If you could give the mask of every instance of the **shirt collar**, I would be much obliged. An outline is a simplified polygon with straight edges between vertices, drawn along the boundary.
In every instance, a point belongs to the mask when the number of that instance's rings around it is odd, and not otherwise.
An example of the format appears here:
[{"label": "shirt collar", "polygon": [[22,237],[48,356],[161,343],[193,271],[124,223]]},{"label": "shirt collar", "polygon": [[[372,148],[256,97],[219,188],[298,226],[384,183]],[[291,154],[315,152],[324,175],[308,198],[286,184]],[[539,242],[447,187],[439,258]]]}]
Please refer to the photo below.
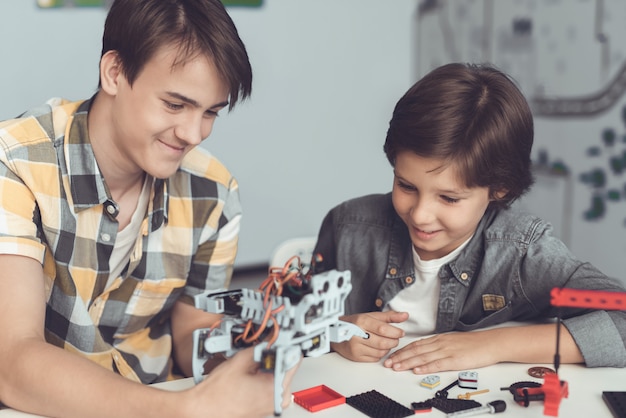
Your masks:
[{"label": "shirt collar", "polygon": [[103,204],[111,198],[98,167],[88,133],[88,113],[92,99],[80,104],[75,113],[71,115],[67,125],[68,126],[63,143],[63,155],[65,159],[67,173],[72,197],[72,201],[75,211],[79,212],[95,205]]},{"label": "shirt collar", "polygon": [[[68,181],[71,192],[73,206],[76,213],[97,205],[102,205],[108,202],[114,202],[98,166],[88,133],[88,114],[94,97],[81,103],[74,114],[70,118],[67,124],[67,129],[63,143],[63,153],[58,157],[65,159]],[[149,212],[150,226],[152,230],[158,229],[167,219],[168,196],[167,187],[167,180],[157,179],[153,182],[151,194],[152,199]],[[61,151],[57,146],[57,152]]]},{"label": "shirt collar", "polygon": [[458,280],[465,272],[467,279],[462,281],[460,282],[469,283],[474,279],[476,274],[479,270],[482,262],[485,249],[485,244],[483,234],[485,230],[492,221],[498,211],[488,208],[478,224],[473,236],[455,259],[449,263],[450,269]]},{"label": "shirt collar", "polygon": [[[479,268],[482,259],[480,256],[484,251],[483,232],[492,221],[497,211],[488,208],[478,225],[474,235],[454,259],[447,263],[451,271],[457,279],[465,272],[469,280],[459,280],[466,283],[470,282]],[[387,269],[388,278],[395,277],[402,277],[413,274],[413,266],[412,249],[413,247],[407,227],[400,217],[394,212],[394,218],[391,235],[389,258]]]}]

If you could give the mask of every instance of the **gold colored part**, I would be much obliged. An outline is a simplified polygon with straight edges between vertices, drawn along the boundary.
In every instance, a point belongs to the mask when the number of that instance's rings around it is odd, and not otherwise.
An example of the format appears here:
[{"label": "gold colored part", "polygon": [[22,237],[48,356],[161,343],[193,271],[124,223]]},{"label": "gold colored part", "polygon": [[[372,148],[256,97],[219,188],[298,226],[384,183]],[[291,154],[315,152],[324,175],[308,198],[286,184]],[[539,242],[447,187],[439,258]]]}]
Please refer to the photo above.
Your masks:
[{"label": "gold colored part", "polygon": [[471,396],[475,395],[489,392],[489,389],[482,389],[484,390],[480,390],[471,392],[467,392],[464,394],[462,394],[458,395],[458,399],[470,399]]}]

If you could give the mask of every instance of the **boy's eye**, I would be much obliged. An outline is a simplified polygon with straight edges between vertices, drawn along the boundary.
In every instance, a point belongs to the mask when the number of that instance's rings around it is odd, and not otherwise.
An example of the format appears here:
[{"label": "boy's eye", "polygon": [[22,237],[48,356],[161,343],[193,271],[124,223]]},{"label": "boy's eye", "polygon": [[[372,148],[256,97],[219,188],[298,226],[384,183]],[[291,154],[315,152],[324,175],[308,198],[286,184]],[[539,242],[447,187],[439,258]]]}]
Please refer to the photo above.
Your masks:
[{"label": "boy's eye", "polygon": [[405,189],[403,190],[411,191],[415,190],[415,186],[414,188],[412,185],[398,181],[397,184],[400,188]]},{"label": "boy's eye", "polygon": [[456,203],[461,199],[453,198],[448,196],[442,195],[441,197],[445,202],[450,203]]}]

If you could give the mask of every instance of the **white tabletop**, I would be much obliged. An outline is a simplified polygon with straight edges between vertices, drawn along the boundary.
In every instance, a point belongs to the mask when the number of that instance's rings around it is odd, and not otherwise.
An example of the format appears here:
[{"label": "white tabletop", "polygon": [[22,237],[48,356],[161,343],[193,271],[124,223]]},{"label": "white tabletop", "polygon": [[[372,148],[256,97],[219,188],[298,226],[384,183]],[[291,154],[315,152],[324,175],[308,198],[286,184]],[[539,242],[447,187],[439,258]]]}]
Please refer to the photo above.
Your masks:
[{"label": "white tabletop", "polygon": [[[379,363],[357,363],[347,360],[335,353],[330,353],[317,358],[304,358],[292,385],[293,392],[324,384],[347,398],[373,389],[410,408],[412,402],[421,402],[433,397],[436,391],[444,388],[458,378],[458,372],[449,372],[437,373],[442,383],[432,390],[419,385],[424,376],[416,375],[410,372],[394,372],[384,367]],[[602,398],[602,391],[626,391],[626,370],[613,368],[589,368],[579,365],[562,365],[559,369],[560,379],[568,382],[570,396],[561,402],[558,416],[568,418],[577,417],[611,418],[612,415]],[[526,364],[504,363],[496,365],[472,370],[478,372],[478,389],[489,389],[488,393],[477,395],[471,398],[483,404],[496,400],[504,400],[507,404],[506,411],[497,415],[503,418],[524,417],[543,417],[543,401],[532,401],[529,407],[524,407],[515,403],[510,392],[499,389],[520,381],[535,381],[542,384],[542,380],[531,377],[527,372],[531,365]],[[346,404],[336,406],[316,412],[310,412],[297,404],[293,404],[282,412],[282,418],[305,418],[362,418],[366,415]],[[193,379],[182,379],[153,386],[169,390],[181,390],[193,386]],[[0,418],[22,418],[35,416],[4,408],[0,413]],[[449,399],[472,390],[455,387],[449,390]],[[431,413],[418,414],[432,418],[446,416],[443,412],[433,408]]]},{"label": "white tabletop", "polygon": [[[379,363],[356,363],[345,359],[334,352],[318,358],[304,358],[292,385],[293,392],[324,384],[347,398],[373,389],[410,408],[412,402],[421,402],[433,397],[436,391],[444,388],[458,378],[458,372],[449,372],[437,373],[442,383],[433,389],[422,387],[420,383],[424,376],[416,375],[410,372],[395,372],[384,367]],[[579,365],[564,365],[559,368],[560,379],[568,382],[570,396],[561,402],[558,416],[567,418],[590,417],[596,418],[613,417],[602,398],[602,391],[626,391],[626,370],[611,368],[589,368]],[[542,379],[532,378],[527,372],[532,365],[508,363],[472,370],[478,372],[478,389],[490,389],[487,393],[476,395],[471,398],[483,404],[496,400],[504,400],[507,404],[506,411],[498,415],[504,418],[523,417],[543,417],[543,401],[534,401],[526,408],[514,402],[511,392],[499,390],[519,381],[534,381],[542,383]],[[347,404],[339,405],[313,413],[294,403],[283,411],[282,417],[287,418],[305,417],[310,418],[364,418],[364,414]],[[185,388],[193,384],[193,379],[184,380],[157,385],[163,388],[174,390]],[[460,394],[473,391],[455,386],[449,390],[449,398],[455,398]],[[445,417],[445,413],[433,408],[431,413],[419,414],[428,417]]]}]

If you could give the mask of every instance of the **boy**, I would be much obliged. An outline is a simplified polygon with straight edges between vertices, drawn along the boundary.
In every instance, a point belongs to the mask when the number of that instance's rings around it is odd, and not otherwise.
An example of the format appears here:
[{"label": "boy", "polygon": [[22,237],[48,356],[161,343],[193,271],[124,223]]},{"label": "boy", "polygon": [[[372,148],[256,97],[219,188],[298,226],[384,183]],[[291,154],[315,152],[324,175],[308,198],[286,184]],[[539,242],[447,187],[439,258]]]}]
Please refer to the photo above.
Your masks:
[{"label": "boy", "polygon": [[[214,157],[196,146],[209,135],[219,111],[250,95],[252,76],[247,52],[220,0],[115,0],[105,22],[98,91],[90,100],[72,103],[60,99],[0,125],[0,379],[0,401],[13,408],[47,416],[80,417],[194,416],[263,417],[274,412],[272,375],[258,373],[250,350],[243,351],[215,369],[203,382],[184,392],[165,392],[143,385],[173,378],[175,370],[191,375],[193,329],[210,326],[219,318],[193,307],[193,296],[205,290],[228,287],[235,257],[241,212],[236,181]],[[285,405],[291,394],[285,389]],[[287,388],[293,371],[285,379]]]},{"label": "boy", "polygon": [[[391,194],[366,196],[347,201],[330,211],[321,226],[315,251],[323,261],[315,267],[317,272],[330,269],[351,270],[353,289],[347,300],[345,320],[355,323],[372,336],[368,339],[355,339],[332,347],[343,356],[356,361],[379,361],[398,345],[401,336],[436,335],[415,340],[391,354],[382,364],[394,370],[410,370],[419,374],[475,368],[505,361],[537,363],[551,363],[555,349],[555,325],[544,323],[558,314],[550,304],[550,291],[554,286],[624,292],[623,284],[610,279],[589,264],[576,260],[561,241],[551,235],[551,226],[541,219],[509,209],[512,202],[528,190],[532,183],[530,154],[533,140],[532,114],[522,94],[507,76],[491,66],[450,64],[437,68],[415,84],[396,104],[383,150],[394,169],[394,182]],[[626,367],[626,312],[565,309],[560,352],[562,363],[584,363],[588,366]],[[509,321],[533,321],[534,325],[498,328],[464,333]]]}]

